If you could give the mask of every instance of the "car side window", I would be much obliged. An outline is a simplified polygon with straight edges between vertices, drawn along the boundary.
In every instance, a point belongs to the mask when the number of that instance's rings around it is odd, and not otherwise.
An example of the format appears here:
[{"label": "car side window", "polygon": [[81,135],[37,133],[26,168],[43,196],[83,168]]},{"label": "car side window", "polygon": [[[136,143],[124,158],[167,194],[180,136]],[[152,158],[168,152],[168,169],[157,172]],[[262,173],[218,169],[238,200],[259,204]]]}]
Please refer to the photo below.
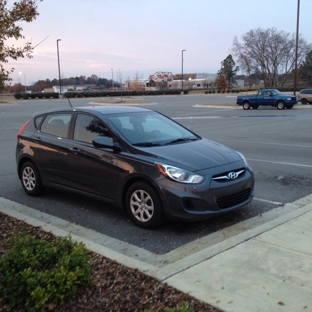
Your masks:
[{"label": "car side window", "polygon": [[69,125],[72,114],[51,114],[47,115],[43,122],[41,126],[41,132],[42,132],[60,137],[67,137]]},{"label": "car side window", "polygon": [[265,93],[264,91],[264,96],[270,96],[270,92],[266,91]]},{"label": "car side window", "polygon": [[105,136],[111,138],[112,138],[110,131],[107,128],[102,122],[93,116],[85,114],[78,114],[76,120],[74,130],[74,140],[83,141],[83,142],[92,143],[92,140],[97,137],[101,136]]}]

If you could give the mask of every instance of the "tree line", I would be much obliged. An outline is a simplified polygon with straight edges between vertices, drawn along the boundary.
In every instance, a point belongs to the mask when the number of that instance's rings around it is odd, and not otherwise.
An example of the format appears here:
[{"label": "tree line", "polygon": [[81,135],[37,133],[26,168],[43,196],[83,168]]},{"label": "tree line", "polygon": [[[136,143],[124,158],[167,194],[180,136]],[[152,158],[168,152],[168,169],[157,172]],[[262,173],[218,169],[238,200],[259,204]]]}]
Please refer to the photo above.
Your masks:
[{"label": "tree line", "polygon": [[[116,88],[120,88],[120,83],[111,79],[99,78],[95,75],[92,75],[89,77],[82,75],[74,77],[66,78],[61,78],[61,85],[64,86],[81,86],[85,87],[89,85],[94,85],[100,88],[108,89],[113,87]],[[30,86],[26,86],[26,90],[34,92],[40,92],[45,89],[49,89],[54,87],[52,86],[60,86],[60,81],[57,79],[47,79],[45,80],[39,80],[35,82]],[[22,92],[25,90],[25,86],[21,83],[19,83],[12,85],[6,85],[6,89],[9,93]]]},{"label": "tree line", "polygon": [[[221,62],[221,67],[217,74],[216,85],[223,89],[231,88],[237,78],[238,71],[245,73],[245,78],[248,85],[251,85],[256,77],[264,83],[265,87],[282,87],[290,77],[296,75],[298,80],[303,80],[308,83],[312,83],[312,44],[307,42],[300,34],[297,45],[297,39],[295,35],[272,28],[266,29],[259,28],[250,30],[242,35],[240,41],[236,36],[233,41],[232,53]],[[0,0],[0,11],[1,15],[0,24],[0,91],[8,87],[11,80],[10,75],[14,70],[14,68],[7,69],[3,66],[10,59],[16,60],[25,57],[31,58],[34,47],[30,42],[26,42],[22,48],[18,48],[13,45],[6,45],[10,38],[20,41],[24,39],[22,32],[21,22],[33,22],[39,14],[37,4],[39,0],[25,0],[15,1],[11,8],[7,8],[7,0]],[[62,79],[62,85],[71,85],[94,84],[108,88],[113,87],[118,87],[119,83],[103,78],[98,78],[93,76],[87,77],[83,76]],[[34,91],[39,91],[60,84],[57,79],[49,80],[34,82],[32,87]],[[294,70],[297,64],[298,70],[295,74]],[[21,84],[15,88],[23,88]]]}]

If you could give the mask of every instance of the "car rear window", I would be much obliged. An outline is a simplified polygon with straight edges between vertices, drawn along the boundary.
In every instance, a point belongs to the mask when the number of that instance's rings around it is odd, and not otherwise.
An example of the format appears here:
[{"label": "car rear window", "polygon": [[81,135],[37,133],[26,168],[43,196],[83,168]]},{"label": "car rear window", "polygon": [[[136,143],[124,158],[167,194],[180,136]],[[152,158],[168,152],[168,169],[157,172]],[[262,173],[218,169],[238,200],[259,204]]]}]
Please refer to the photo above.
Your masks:
[{"label": "car rear window", "polygon": [[40,130],[45,133],[46,133],[60,137],[67,137],[70,119],[71,119],[71,114],[50,114],[48,115],[47,115],[42,124]]}]

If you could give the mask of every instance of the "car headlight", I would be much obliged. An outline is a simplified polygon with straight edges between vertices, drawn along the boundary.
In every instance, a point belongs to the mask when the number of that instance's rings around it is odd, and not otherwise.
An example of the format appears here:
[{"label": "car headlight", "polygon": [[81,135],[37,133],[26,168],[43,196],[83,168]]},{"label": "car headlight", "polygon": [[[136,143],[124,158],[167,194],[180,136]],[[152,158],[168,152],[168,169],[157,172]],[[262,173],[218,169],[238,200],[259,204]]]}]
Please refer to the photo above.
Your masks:
[{"label": "car headlight", "polygon": [[204,179],[204,177],[202,176],[183,169],[168,165],[162,164],[156,164],[156,166],[161,173],[166,177],[178,182],[183,183],[192,184],[196,184],[201,183]]},{"label": "car headlight", "polygon": [[288,101],[290,101],[292,99],[289,97],[285,99]]}]

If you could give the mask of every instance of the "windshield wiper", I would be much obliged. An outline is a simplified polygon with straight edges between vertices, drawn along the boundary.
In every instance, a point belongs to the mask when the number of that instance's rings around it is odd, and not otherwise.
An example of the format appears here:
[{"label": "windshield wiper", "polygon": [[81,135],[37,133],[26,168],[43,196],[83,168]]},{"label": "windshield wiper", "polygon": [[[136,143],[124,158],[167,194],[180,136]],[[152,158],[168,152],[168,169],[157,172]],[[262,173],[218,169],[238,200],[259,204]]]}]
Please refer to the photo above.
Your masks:
[{"label": "windshield wiper", "polygon": [[199,139],[197,138],[180,138],[173,140],[165,144],[168,145],[182,142],[194,141]]},{"label": "windshield wiper", "polygon": [[160,144],[151,142],[142,142],[138,143],[134,143],[133,146],[145,147],[149,147],[160,146]]}]

